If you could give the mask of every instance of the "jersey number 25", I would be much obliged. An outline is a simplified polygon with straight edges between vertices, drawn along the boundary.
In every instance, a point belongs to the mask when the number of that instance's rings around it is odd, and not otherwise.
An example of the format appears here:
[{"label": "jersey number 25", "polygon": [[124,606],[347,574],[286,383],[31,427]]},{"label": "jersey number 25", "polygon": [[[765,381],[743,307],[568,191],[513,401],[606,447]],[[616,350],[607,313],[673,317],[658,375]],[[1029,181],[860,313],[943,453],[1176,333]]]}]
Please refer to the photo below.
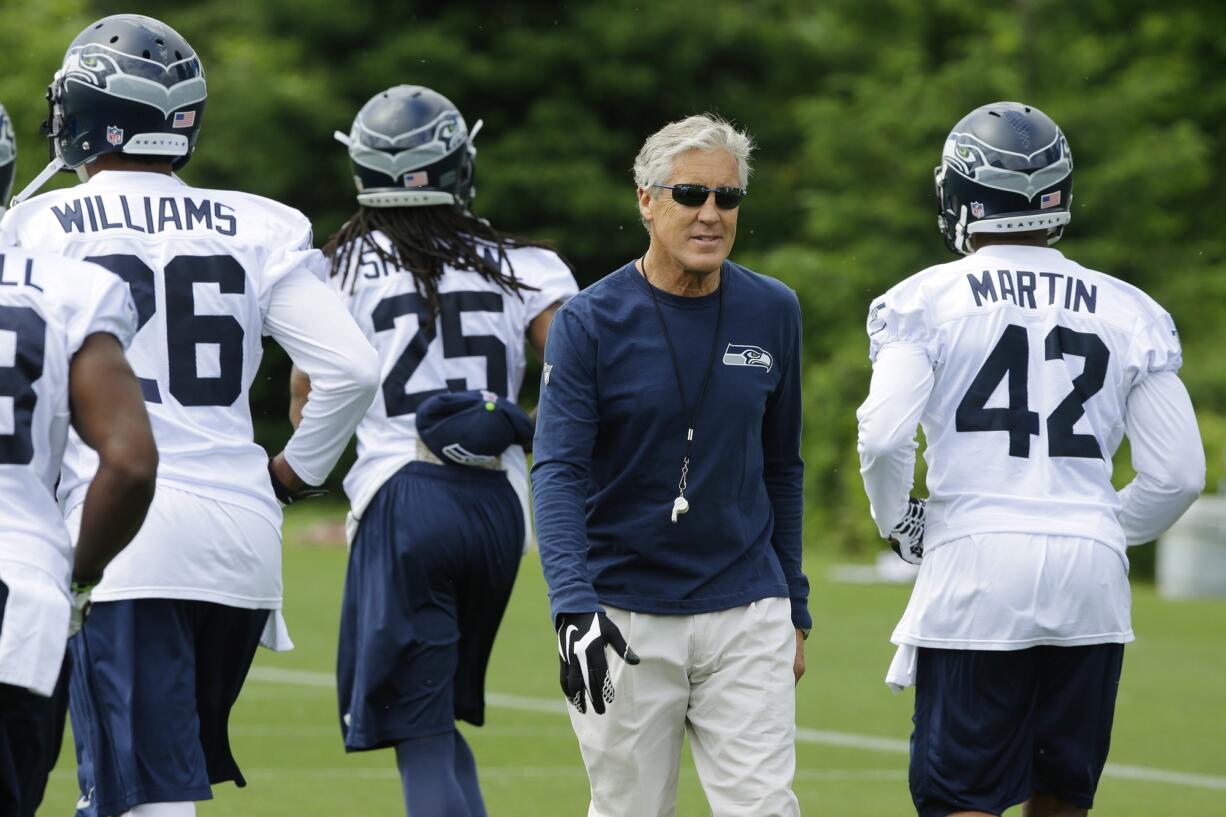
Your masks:
[{"label": "jersey number 25", "polygon": [[444,358],[484,357],[486,361],[486,389],[504,397],[507,393],[508,383],[505,343],[493,335],[463,335],[461,315],[465,312],[504,312],[504,305],[501,293],[486,291],[456,291],[439,293],[439,314],[431,318],[426,300],[414,292],[387,297],[379,302],[372,313],[372,325],[377,332],[392,330],[398,317],[416,313],[419,328],[397,360],[382,386],[386,413],[389,418],[413,413],[427,397],[450,391],[463,391],[470,388],[464,378],[447,378],[446,387],[406,393],[406,385],[423,360],[441,328]]}]

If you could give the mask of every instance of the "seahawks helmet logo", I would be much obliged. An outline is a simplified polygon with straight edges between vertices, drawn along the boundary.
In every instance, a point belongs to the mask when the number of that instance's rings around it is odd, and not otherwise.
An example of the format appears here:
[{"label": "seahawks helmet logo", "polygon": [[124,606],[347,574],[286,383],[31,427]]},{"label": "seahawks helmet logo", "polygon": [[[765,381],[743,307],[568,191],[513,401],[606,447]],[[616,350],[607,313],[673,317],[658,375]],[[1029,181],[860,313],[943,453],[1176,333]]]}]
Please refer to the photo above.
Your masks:
[{"label": "seahawks helmet logo", "polygon": [[742,345],[729,343],[723,356],[723,364],[730,366],[742,366],[759,367],[769,371],[773,368],[773,358],[771,354],[760,347],[752,345]]},{"label": "seahawks helmet logo", "polygon": [[56,84],[61,88],[68,83],[74,82],[98,89],[111,96],[147,105],[161,111],[166,117],[180,109],[203,101],[207,95],[203,68],[198,58],[192,54],[169,65],[127,54],[97,43],[91,43],[69,51],[56,78]]},{"label": "seahawks helmet logo", "polygon": [[425,167],[449,155],[468,141],[468,131],[462,118],[456,110],[441,112],[436,118],[425,125],[400,134],[384,134],[369,128],[360,115],[355,121],[349,139],[350,156],[355,163],[397,179],[412,171]]},{"label": "seahawks helmet logo", "polygon": [[[955,131],[950,134],[943,149],[943,162],[962,175],[984,186],[1023,195],[1028,199],[1060,182],[1072,172],[1072,157],[1065,136],[1058,130],[1050,142],[1029,153],[1015,152],[991,145],[973,134]],[[1028,131],[1018,128],[1019,135],[1028,136]]]}]

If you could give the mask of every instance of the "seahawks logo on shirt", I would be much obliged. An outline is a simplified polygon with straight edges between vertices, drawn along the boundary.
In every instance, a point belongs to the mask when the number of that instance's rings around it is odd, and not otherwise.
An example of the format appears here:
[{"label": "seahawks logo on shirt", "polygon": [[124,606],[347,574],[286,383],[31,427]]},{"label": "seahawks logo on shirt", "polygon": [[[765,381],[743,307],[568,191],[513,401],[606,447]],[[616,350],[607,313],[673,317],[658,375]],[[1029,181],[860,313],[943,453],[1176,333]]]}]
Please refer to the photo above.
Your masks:
[{"label": "seahawks logo on shirt", "polygon": [[759,367],[769,371],[773,368],[773,358],[771,354],[760,347],[752,345],[743,345],[729,343],[723,356],[723,364],[730,366],[744,366]]}]

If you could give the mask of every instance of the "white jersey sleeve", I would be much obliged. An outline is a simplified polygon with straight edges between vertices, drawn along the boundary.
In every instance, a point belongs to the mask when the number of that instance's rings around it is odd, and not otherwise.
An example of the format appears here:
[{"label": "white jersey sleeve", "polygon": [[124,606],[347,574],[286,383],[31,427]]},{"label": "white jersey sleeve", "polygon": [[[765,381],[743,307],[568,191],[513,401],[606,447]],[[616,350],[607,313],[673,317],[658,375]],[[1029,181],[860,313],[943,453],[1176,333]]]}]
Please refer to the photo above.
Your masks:
[{"label": "white jersey sleeve", "polygon": [[1146,297],[1142,301],[1125,362],[1125,368],[1134,385],[1152,374],[1160,372],[1178,372],[1182,365],[1182,351],[1177,329],[1171,316]]},{"label": "white jersey sleeve", "polygon": [[523,292],[524,312],[529,322],[555,304],[563,304],[576,294],[578,290],[576,281],[570,267],[555,253],[544,248],[526,247],[513,250],[514,270],[517,278],[535,289]]},{"label": "white jersey sleeve", "polygon": [[940,360],[940,338],[932,324],[923,299],[924,295],[922,280],[912,278],[899,285],[873,301],[867,321],[867,329],[870,345],[870,358],[874,363],[882,349],[892,344],[900,344],[912,347],[922,352],[934,367]]},{"label": "white jersey sleeve", "polygon": [[324,481],[344,449],[375,395],[379,374],[377,356],[342,304],[308,267],[299,267],[280,277],[269,298],[265,321],[266,330],[288,353],[296,366],[310,376],[311,394],[303,409],[301,422],[285,447],[286,462],[306,484],[319,485]]}]

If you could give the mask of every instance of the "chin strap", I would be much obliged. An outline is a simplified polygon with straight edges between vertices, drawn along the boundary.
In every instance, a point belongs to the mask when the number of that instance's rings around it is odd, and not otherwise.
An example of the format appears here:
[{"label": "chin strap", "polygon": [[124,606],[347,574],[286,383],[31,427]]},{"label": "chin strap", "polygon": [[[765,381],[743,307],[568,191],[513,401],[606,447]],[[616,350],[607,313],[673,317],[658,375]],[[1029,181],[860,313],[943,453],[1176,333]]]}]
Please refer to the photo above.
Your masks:
[{"label": "chin strap", "polygon": [[57,156],[19,193],[13,198],[11,206],[17,205],[30,197],[45,185],[56,173],[65,168],[65,163]]}]

